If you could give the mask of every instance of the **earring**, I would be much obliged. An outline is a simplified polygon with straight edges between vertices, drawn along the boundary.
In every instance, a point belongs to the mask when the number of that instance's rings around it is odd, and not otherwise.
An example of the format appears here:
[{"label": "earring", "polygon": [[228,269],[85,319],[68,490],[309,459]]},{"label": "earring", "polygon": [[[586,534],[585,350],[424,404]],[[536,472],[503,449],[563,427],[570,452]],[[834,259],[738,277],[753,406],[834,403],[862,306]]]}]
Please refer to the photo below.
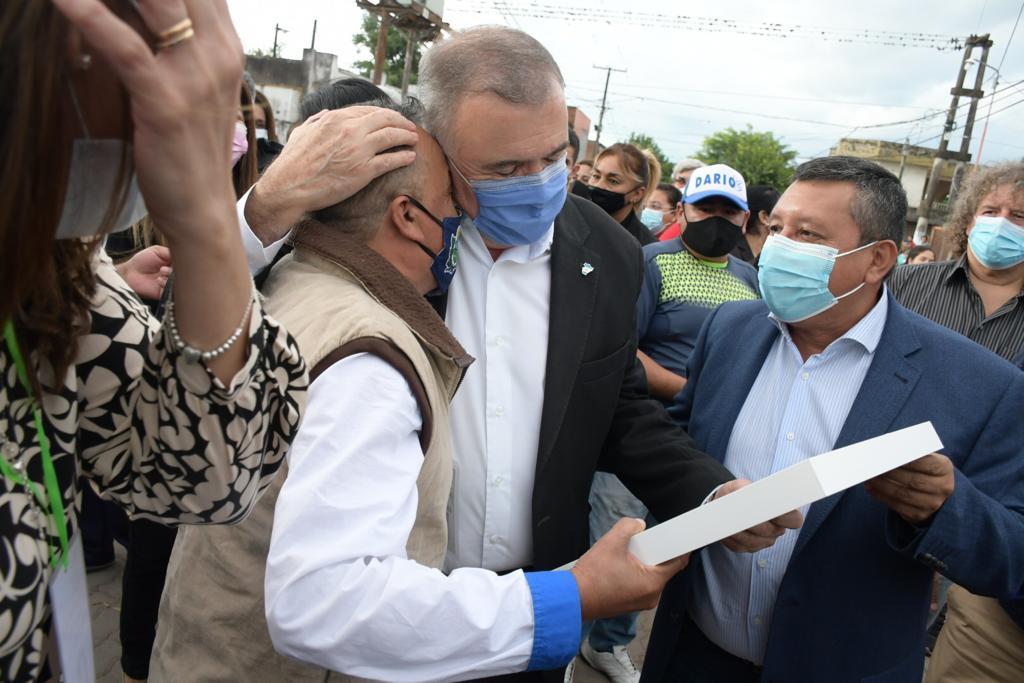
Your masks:
[{"label": "earring", "polygon": [[92,55],[87,53],[83,53],[79,55],[76,61],[75,69],[78,71],[83,71],[87,70],[91,67],[92,59]]}]

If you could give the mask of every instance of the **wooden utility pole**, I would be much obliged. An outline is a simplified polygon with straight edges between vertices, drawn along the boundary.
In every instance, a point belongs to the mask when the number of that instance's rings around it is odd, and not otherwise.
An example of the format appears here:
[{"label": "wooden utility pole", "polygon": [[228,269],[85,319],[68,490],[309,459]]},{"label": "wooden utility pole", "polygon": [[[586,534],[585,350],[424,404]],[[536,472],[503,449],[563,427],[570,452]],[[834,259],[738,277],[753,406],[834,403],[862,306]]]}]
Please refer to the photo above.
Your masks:
[{"label": "wooden utility pole", "polygon": [[595,128],[596,133],[595,146],[595,154],[600,153],[600,139],[603,128],[603,119],[607,108],[606,104],[608,91],[610,80],[610,76],[612,72],[626,73],[625,69],[616,69],[609,66],[597,66],[595,64],[593,68],[606,71],[606,77],[599,116],[599,120]]},{"label": "wooden utility pole", "polygon": [[279,43],[278,38],[278,33],[286,33],[289,31],[279,26],[279,24],[275,23],[274,41],[272,51],[272,56],[275,58],[279,57],[278,48]]},{"label": "wooden utility pole", "polygon": [[383,85],[385,81],[384,75],[385,71],[384,67],[386,59],[387,45],[387,37],[390,26],[390,14],[387,12],[381,12],[376,46],[374,68],[372,82],[377,85]]},{"label": "wooden utility pole", "polygon": [[[992,45],[989,34],[979,36],[970,36],[965,42],[963,59],[959,68],[956,85],[951,89],[952,99],[925,193],[918,210],[918,216],[915,234],[915,242],[920,243],[928,240],[929,234],[929,217],[936,198],[938,184],[945,161],[954,160],[958,162],[958,169],[970,159],[969,147],[979,100],[983,97],[982,84],[989,51]],[[960,105],[960,97],[971,98],[959,152],[949,151],[949,142],[956,125],[956,118]],[[982,51],[981,59],[977,60],[977,70],[973,89],[965,89],[964,84],[972,52],[979,47]],[[951,199],[954,199],[955,188],[951,188]],[[954,181],[958,180],[954,173]]]},{"label": "wooden utility pole", "polygon": [[372,81],[379,86],[385,84],[385,65],[387,58],[387,41],[388,31],[393,27],[403,32],[407,38],[402,84],[403,95],[407,92],[412,76],[417,44],[421,42],[427,42],[435,40],[442,30],[451,31],[451,27],[445,23],[440,15],[427,8],[426,3],[409,0],[356,0],[356,4],[370,14],[380,17],[376,47]]},{"label": "wooden utility pole", "polygon": [[403,73],[401,87],[401,93],[403,98],[407,95],[411,77],[413,63],[415,59],[415,49],[418,42],[419,31],[415,29],[410,29],[405,31],[406,43],[406,49],[404,58]]},{"label": "wooden utility pole", "polygon": [[906,137],[904,142],[901,148],[901,158],[898,175],[898,179],[902,181],[905,169],[907,156],[909,151],[909,137]]}]

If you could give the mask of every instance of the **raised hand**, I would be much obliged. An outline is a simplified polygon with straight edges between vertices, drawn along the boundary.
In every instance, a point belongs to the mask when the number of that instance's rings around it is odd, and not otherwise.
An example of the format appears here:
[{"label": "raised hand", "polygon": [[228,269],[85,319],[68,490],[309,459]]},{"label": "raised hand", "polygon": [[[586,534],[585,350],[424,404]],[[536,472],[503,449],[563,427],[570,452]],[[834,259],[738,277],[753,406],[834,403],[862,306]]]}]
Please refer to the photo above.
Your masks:
[{"label": "raised hand", "polygon": [[246,222],[265,245],[279,240],[307,213],[333,205],[350,197],[381,175],[412,163],[416,154],[410,150],[389,151],[395,148],[414,145],[417,140],[416,127],[395,111],[370,106],[351,106],[343,109],[319,112],[292,131],[285,147],[254,187],[245,207]]}]

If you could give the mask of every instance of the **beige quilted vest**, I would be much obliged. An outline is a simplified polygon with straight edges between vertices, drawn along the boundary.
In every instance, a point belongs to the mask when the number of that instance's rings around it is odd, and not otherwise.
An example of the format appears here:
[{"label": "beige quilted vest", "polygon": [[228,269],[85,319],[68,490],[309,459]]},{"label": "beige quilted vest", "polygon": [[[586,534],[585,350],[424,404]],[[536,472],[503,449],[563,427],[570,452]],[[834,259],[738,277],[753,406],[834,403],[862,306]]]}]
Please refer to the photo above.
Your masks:
[{"label": "beige quilted vest", "polygon": [[[296,230],[296,250],[276,264],[265,286],[266,310],[296,338],[314,377],[340,358],[360,352],[376,353],[405,375],[419,404],[424,426],[420,438],[425,454],[417,485],[419,500],[416,521],[406,546],[409,557],[427,566],[441,568],[447,547],[446,513],[452,482],[452,451],[448,406],[471,360],[434,311],[405,278],[375,251],[311,220]],[[283,681],[326,681],[328,673],[274,652],[264,617],[264,580],[275,502],[287,472],[280,473],[245,520],[236,526],[181,527],[171,559],[159,616],[150,680],[172,682],[238,681],[276,683]],[[333,672],[330,681],[354,680]]]}]

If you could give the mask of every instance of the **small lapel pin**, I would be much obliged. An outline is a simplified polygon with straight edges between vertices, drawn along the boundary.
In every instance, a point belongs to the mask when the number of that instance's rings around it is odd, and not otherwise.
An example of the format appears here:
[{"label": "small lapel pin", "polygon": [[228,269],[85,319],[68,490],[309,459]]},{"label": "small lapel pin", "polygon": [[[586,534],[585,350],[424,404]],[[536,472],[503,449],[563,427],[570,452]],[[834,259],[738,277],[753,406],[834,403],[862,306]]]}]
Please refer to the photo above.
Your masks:
[{"label": "small lapel pin", "polygon": [[588,262],[583,262],[581,269],[581,275],[585,277],[591,273],[596,269]]}]

